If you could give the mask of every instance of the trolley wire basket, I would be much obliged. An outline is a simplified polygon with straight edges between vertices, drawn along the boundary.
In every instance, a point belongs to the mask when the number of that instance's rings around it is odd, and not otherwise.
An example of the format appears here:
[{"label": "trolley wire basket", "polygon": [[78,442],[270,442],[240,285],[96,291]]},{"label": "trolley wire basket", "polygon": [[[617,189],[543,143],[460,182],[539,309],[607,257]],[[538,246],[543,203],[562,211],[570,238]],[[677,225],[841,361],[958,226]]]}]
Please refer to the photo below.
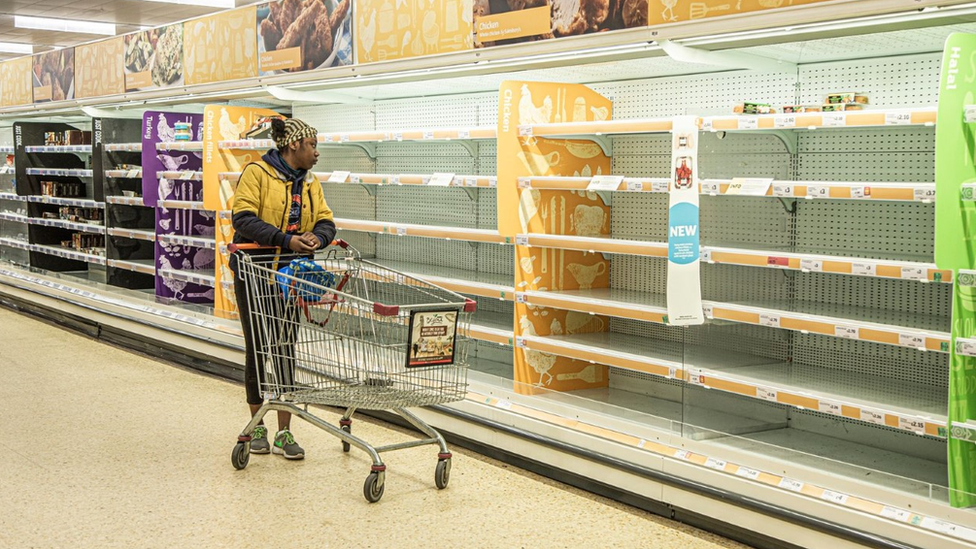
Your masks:
[{"label": "trolley wire basket", "polygon": [[[236,246],[238,276],[245,287],[249,316],[241,319],[251,326],[260,391],[268,400],[240,437],[231,460],[239,470],[246,466],[248,445],[253,429],[264,414],[272,409],[291,411],[342,439],[345,452],[353,444],[374,456],[373,474],[386,471],[377,453],[422,444],[440,444],[437,487],[446,487],[451,457],[441,436],[405,408],[437,405],[464,399],[467,387],[468,330],[476,302],[456,293],[361,258],[359,252],[341,240],[336,242],[347,252],[313,260],[302,258],[293,260],[280,254],[256,255],[241,253],[245,246]],[[429,439],[377,449],[351,435],[351,418],[356,409],[395,411],[428,435]],[[347,409],[338,429],[307,413],[307,404],[335,406]],[[364,490],[368,500],[375,501],[382,495],[382,477],[377,488]],[[296,405],[306,405],[304,412]]]}]

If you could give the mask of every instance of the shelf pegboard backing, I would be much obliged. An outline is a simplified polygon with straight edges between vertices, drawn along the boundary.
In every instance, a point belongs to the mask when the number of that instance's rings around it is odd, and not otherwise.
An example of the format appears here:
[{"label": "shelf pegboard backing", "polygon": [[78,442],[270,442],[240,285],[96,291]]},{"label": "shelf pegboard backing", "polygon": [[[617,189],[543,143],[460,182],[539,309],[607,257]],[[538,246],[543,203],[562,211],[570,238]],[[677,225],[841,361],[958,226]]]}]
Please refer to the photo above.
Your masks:
[{"label": "shelf pegboard backing", "polygon": [[881,311],[900,311],[925,316],[941,317],[945,319],[944,325],[930,328],[948,332],[950,328],[948,320],[951,315],[951,284],[926,283],[910,280],[903,280],[858,276],[850,276],[827,273],[797,273],[796,278],[796,299],[803,302],[831,303]]},{"label": "shelf pegboard backing", "polygon": [[934,204],[839,201],[797,200],[796,231],[796,245],[798,250],[807,253],[817,252],[878,259],[908,259],[932,262],[934,257]]},{"label": "shelf pegboard backing", "polygon": [[334,170],[341,170],[353,173],[373,173],[375,169],[375,163],[364,151],[354,146],[332,145],[319,147],[320,156],[316,165],[312,170],[319,172],[330,172]]},{"label": "shelf pegboard backing", "polygon": [[[759,197],[741,197],[715,196],[701,196],[700,205],[701,240],[703,245],[722,246],[757,246],[785,248],[791,245],[792,220],[790,215],[778,200]],[[666,235],[666,229],[662,228],[661,234]],[[663,213],[666,221],[667,212],[666,208]]]},{"label": "shelf pegboard backing", "polygon": [[733,302],[755,300],[784,300],[789,298],[791,293],[791,274],[778,269],[768,269],[733,265],[703,264],[701,271],[701,290],[703,299],[724,302]]},{"label": "shelf pegboard backing", "polygon": [[364,187],[359,185],[330,183],[326,182],[323,186],[324,195],[327,203],[336,218],[371,220],[376,220],[376,206],[375,197],[369,193]]},{"label": "shelf pegboard backing", "polygon": [[935,133],[932,128],[919,128],[822,131],[800,131],[798,137],[797,180],[825,181],[902,182],[934,182],[934,166]]},{"label": "shelf pegboard backing", "polygon": [[635,177],[667,177],[670,171],[671,155],[671,142],[669,134],[657,135],[624,136],[614,137],[612,145],[613,154],[611,173]]},{"label": "shelf pegboard backing", "polygon": [[321,132],[347,132],[366,131],[374,129],[375,123],[375,105],[295,105],[293,115],[304,121]]},{"label": "shelf pegboard backing", "polygon": [[497,190],[489,188],[480,188],[474,191],[478,207],[478,217],[477,228],[485,230],[497,230]]},{"label": "shelf pegboard backing", "polygon": [[687,328],[668,326],[628,319],[610,318],[610,332],[636,336],[654,340],[684,343],[689,345],[710,346],[770,359],[774,361],[787,361],[789,356],[790,333],[766,327],[708,321],[703,326]]},{"label": "shelf pegboard backing", "polygon": [[374,234],[355,231],[347,231],[339,230],[336,237],[343,239],[359,251],[364,258],[376,258],[376,235]]},{"label": "shelf pegboard backing", "polygon": [[927,54],[802,65],[799,69],[800,104],[823,104],[829,93],[844,92],[854,92],[867,94],[872,108],[883,108],[936,105],[938,98],[942,53]]},{"label": "shelf pegboard backing", "polygon": [[477,265],[480,272],[509,275],[514,282],[515,256],[515,250],[514,246],[491,243],[479,243],[477,253],[478,261]]},{"label": "shelf pegboard backing", "polygon": [[603,94],[614,98],[613,119],[661,117],[688,114],[706,115],[731,113],[734,105],[759,98],[768,103],[782,105],[793,104],[796,100],[796,75],[790,72],[772,73],[762,73],[751,71],[738,71],[725,73],[636,80],[607,85],[598,87]]},{"label": "shelf pegboard backing", "polygon": [[[426,128],[477,127],[483,123],[480,119],[481,105],[492,101],[497,104],[499,98],[497,93],[456,96],[419,97],[402,100],[383,101],[376,104],[376,130],[396,130]],[[486,122],[486,125],[495,125],[498,119],[494,118]]]},{"label": "shelf pegboard backing", "polygon": [[[917,383],[931,387],[948,388],[948,355],[943,353],[923,352],[909,348],[809,334],[797,333],[794,339],[793,354],[795,362],[803,364],[815,364],[826,368],[860,373],[873,376],[879,385],[891,380]],[[904,406],[908,403],[892,402]]]},{"label": "shelf pegboard backing", "polygon": [[453,269],[459,269],[470,270],[477,267],[475,263],[477,256],[476,244],[460,241],[450,241],[431,238],[390,235],[377,235],[377,257],[383,260],[418,263],[434,266],[441,266]]},{"label": "shelf pegboard backing", "polygon": [[469,228],[478,228],[478,203],[470,197],[463,188],[440,188],[436,187],[383,185],[376,188],[376,215],[378,221],[412,224]]},{"label": "shelf pegboard backing", "polygon": [[492,176],[497,174],[497,145],[495,141],[482,141],[478,143],[478,149],[479,155],[477,161],[477,171],[476,175]]}]

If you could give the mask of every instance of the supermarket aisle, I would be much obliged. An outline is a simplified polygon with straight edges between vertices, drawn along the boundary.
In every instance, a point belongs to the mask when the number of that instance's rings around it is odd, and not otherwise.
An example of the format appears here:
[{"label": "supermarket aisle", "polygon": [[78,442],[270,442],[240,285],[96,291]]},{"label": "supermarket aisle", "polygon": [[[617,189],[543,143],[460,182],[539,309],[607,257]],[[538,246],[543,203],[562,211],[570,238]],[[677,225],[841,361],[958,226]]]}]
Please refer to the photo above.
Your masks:
[{"label": "supermarket aisle", "polygon": [[[234,471],[228,456],[244,418],[243,390],[238,386],[123,351],[0,308],[0,411],[6,436],[0,439],[0,547],[224,547],[270,543],[282,547],[431,547],[448,548],[463,547],[639,547],[703,549],[744,546],[591,495],[456,448],[451,487],[440,493],[432,487],[434,460],[429,447],[387,455],[391,473],[382,502],[369,506],[360,494],[369,463],[361,452],[343,456],[337,441],[301,422],[294,427],[309,456],[304,462],[288,462],[275,456],[253,456],[247,470]],[[403,435],[387,425],[358,420],[357,432],[380,443]]]}]

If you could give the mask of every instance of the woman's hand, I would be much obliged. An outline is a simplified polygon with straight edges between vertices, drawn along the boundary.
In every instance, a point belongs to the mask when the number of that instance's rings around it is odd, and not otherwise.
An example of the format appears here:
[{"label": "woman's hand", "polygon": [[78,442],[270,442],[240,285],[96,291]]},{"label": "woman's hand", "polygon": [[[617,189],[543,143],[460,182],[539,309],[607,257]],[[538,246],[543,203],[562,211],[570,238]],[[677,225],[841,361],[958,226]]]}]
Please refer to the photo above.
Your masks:
[{"label": "woman's hand", "polygon": [[302,254],[307,254],[315,252],[318,248],[318,239],[312,235],[315,243],[314,245],[310,244],[305,235],[292,235],[288,242],[288,246],[291,251]]}]

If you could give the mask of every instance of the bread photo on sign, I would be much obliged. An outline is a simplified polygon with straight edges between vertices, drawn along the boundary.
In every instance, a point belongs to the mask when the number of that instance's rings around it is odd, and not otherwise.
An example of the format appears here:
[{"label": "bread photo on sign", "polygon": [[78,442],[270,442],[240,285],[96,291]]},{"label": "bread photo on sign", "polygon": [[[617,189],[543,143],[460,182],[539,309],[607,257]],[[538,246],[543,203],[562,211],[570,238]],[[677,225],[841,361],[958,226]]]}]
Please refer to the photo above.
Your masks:
[{"label": "bread photo on sign", "polygon": [[282,0],[267,4],[268,14],[260,23],[259,30],[265,51],[271,52],[294,48],[299,48],[301,53],[301,67],[286,69],[293,71],[314,69],[322,66],[332,57],[337,37],[350,12],[352,0],[342,0],[336,3],[331,15],[326,5],[327,0]]}]

